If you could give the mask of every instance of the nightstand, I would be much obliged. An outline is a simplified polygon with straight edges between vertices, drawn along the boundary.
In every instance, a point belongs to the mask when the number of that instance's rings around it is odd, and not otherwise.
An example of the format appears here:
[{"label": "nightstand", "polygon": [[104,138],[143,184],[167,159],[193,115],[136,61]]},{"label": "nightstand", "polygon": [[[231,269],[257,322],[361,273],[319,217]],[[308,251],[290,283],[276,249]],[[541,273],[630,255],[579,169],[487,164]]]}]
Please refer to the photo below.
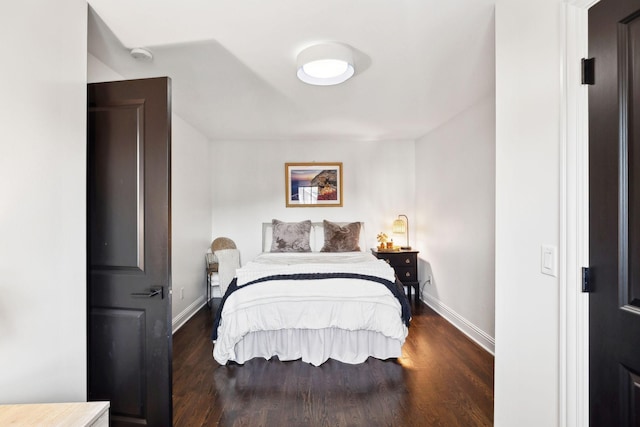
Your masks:
[{"label": "nightstand", "polygon": [[407,287],[409,300],[411,300],[412,288],[415,290],[415,300],[419,300],[419,284],[417,270],[417,255],[420,251],[404,250],[384,252],[385,251],[379,252],[375,249],[372,249],[372,253],[376,258],[385,260],[388,263],[394,268],[396,275],[403,285]]}]

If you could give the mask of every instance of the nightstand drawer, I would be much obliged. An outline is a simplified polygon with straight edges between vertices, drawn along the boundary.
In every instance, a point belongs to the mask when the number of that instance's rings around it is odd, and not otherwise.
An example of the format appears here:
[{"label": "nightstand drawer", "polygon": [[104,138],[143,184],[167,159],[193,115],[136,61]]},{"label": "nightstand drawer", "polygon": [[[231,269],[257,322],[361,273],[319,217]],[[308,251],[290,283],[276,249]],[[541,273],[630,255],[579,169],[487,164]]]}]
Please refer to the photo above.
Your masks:
[{"label": "nightstand drawer", "polygon": [[417,281],[417,270],[413,267],[395,267],[396,275],[401,282],[413,282]]},{"label": "nightstand drawer", "polygon": [[417,262],[415,253],[379,253],[378,256],[379,258],[383,259],[393,267],[415,267]]}]

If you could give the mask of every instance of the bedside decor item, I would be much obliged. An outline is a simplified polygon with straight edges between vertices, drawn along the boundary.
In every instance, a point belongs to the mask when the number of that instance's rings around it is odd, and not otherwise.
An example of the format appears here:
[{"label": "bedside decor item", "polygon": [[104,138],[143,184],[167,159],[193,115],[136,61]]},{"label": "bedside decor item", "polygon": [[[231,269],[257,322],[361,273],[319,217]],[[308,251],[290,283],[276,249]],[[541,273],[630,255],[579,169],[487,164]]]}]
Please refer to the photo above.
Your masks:
[{"label": "bedside decor item", "polygon": [[[406,246],[401,246],[401,250],[411,250],[411,246],[409,244],[409,223],[408,218],[405,214],[400,214],[397,219],[393,223],[393,234],[405,234],[406,238]],[[405,217],[404,221],[401,217]]]},{"label": "bedside decor item", "polygon": [[343,203],[342,188],[342,162],[330,162],[328,163],[285,163],[286,207],[341,207]]},{"label": "bedside decor item", "polygon": [[378,249],[385,249],[388,238],[387,234],[383,232],[380,232],[377,236],[377,241],[379,242]]}]

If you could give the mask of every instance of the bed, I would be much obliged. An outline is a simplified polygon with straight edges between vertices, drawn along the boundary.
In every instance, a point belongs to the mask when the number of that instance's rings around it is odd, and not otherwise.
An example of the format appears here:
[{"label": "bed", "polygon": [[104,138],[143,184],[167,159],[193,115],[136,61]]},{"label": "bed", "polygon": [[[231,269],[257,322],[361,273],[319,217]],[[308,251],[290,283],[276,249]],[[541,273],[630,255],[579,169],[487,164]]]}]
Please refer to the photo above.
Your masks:
[{"label": "bed", "polygon": [[393,269],[388,264],[365,251],[363,225],[359,223],[310,222],[288,223],[274,220],[263,225],[263,253],[237,271],[236,277],[224,295],[216,316],[212,334],[214,345],[213,356],[218,363],[225,364],[231,361],[240,364],[257,357],[271,359],[274,355],[283,361],[300,359],[317,367],[329,359],[352,364],[362,363],[369,357],[384,359],[400,357],[402,347],[407,335],[411,309],[402,287],[397,283]]}]

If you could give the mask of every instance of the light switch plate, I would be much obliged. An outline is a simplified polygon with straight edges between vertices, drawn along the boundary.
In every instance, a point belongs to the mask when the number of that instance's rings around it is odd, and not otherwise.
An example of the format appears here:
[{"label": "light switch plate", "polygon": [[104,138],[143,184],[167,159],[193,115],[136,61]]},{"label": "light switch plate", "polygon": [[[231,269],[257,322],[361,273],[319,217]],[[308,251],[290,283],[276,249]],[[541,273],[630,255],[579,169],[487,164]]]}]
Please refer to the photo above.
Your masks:
[{"label": "light switch plate", "polygon": [[541,245],[541,273],[555,277],[557,277],[557,247],[550,245]]}]

